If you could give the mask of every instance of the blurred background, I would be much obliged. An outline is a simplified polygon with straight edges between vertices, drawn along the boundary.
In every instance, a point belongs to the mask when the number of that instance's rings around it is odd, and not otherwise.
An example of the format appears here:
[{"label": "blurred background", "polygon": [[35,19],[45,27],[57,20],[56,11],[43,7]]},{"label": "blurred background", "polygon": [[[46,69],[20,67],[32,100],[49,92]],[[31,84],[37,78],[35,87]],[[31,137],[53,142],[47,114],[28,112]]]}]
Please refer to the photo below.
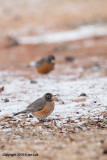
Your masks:
[{"label": "blurred background", "polygon": [[[107,0],[67,0],[27,0],[0,0],[0,58],[0,64],[2,68],[12,65],[18,65],[21,63],[29,63],[29,62],[37,59],[48,54],[60,55],[57,53],[61,53],[63,55],[69,55],[73,54],[78,57],[77,53],[84,52],[88,52],[87,47],[92,49],[92,53],[86,53],[92,55],[97,53],[96,48],[100,45],[101,54],[98,50],[98,56],[104,53],[104,57],[105,56],[107,40],[106,36],[107,32],[106,28],[107,20]],[[79,41],[78,36],[78,31],[73,40],[66,43],[66,40],[62,45],[63,42],[46,44],[42,43],[36,44],[32,44],[32,39],[27,38],[29,43],[25,44],[26,40],[26,36],[36,36],[47,35],[51,33],[71,31],[77,29],[82,26],[86,26],[87,27],[82,29],[82,35],[79,31],[79,38],[81,39],[86,28],[90,36],[90,30],[93,29],[93,34],[90,40],[85,39],[85,40]],[[94,32],[97,28],[97,33],[100,32],[100,26],[101,28],[101,35],[95,36]],[[25,37],[24,44],[19,43],[21,37]],[[96,47],[93,54],[93,44]],[[76,42],[75,39],[76,35],[77,37]],[[72,33],[71,36],[72,39]],[[61,38],[64,39],[64,37]],[[93,28],[94,25],[94,30]],[[103,31],[104,28],[104,33]]]}]

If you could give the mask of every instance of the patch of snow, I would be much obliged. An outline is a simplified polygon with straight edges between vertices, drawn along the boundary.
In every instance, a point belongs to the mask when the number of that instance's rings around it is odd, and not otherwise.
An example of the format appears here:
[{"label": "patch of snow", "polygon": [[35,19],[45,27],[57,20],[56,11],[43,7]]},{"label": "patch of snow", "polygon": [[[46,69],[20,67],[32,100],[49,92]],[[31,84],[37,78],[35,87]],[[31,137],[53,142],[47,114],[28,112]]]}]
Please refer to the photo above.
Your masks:
[{"label": "patch of snow", "polygon": [[[4,85],[4,91],[0,93],[0,110],[1,110],[0,114],[0,118],[4,115],[10,115],[17,112],[24,110],[27,106],[38,98],[44,95],[45,93],[50,92],[54,94],[59,94],[61,99],[65,102],[64,103],[63,105],[60,101],[56,103],[55,109],[53,113],[48,117],[50,118],[54,118],[58,115],[61,120],[61,121],[57,122],[58,127],[59,126],[63,123],[70,117],[76,122],[81,122],[77,119],[81,116],[85,118],[92,117],[90,118],[97,117],[102,111],[103,113],[106,109],[107,103],[107,97],[106,99],[107,91],[107,79],[98,77],[94,79],[90,76],[83,78],[85,79],[71,80],[71,76],[66,76],[63,80],[62,76],[57,83],[56,79],[50,76],[50,78],[45,77],[44,81],[42,77],[38,77],[38,83],[34,84],[30,83],[31,82],[27,79],[23,78],[23,82],[21,77],[14,77],[13,79],[12,73],[4,72],[0,72],[0,76],[5,74],[5,81],[2,82],[2,77],[0,83],[0,87]],[[74,102],[71,100],[82,98],[78,96],[83,92],[87,94],[86,101],[84,102]],[[6,98],[10,99],[8,103],[5,103],[3,100]],[[81,105],[84,104],[84,106]],[[18,74],[17,72],[16,75]]]},{"label": "patch of snow", "polygon": [[[74,30],[66,31],[59,32],[47,34],[43,34],[38,36],[30,36],[20,37],[16,40],[21,44],[31,44],[48,43],[55,43],[67,41],[72,41],[86,38],[94,36],[98,36],[107,35],[107,26],[91,25],[85,25],[87,26],[82,26]],[[91,43],[88,43],[89,47]]]}]

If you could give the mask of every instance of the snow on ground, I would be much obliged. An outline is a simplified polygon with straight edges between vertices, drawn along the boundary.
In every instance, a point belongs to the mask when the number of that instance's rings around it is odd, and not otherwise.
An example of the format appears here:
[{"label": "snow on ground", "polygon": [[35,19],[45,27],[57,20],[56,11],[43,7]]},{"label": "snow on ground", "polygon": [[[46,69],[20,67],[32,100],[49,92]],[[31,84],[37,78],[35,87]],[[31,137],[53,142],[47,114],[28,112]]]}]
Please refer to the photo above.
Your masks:
[{"label": "snow on ground", "polygon": [[37,36],[31,36],[21,37],[17,39],[18,42],[22,44],[32,44],[47,43],[54,43],[68,41],[72,41],[80,39],[88,38],[89,37],[96,36],[107,35],[107,26],[97,25],[86,25],[82,26],[74,30],[60,32],[48,34],[44,34]]},{"label": "snow on ground", "polygon": [[[0,80],[0,87],[4,86],[4,90],[0,94],[0,118],[4,115],[11,115],[14,113],[24,110],[27,106],[38,98],[44,95],[45,93],[50,92],[54,94],[58,94],[61,96],[59,96],[64,102],[64,104],[61,103],[61,101],[56,102],[55,109],[53,113],[49,116],[49,119],[56,118],[60,118],[61,122],[62,123],[68,119],[70,116],[75,122],[79,122],[79,117],[86,118],[91,118],[91,119],[99,116],[103,118],[100,114],[106,110],[107,102],[107,79],[106,77],[102,78],[97,76],[93,78],[91,74],[91,76],[86,76],[82,78],[75,80],[73,80],[71,75],[66,76],[66,75],[61,76],[60,75],[58,80],[57,81],[53,74],[51,74],[47,77],[40,77],[40,76],[36,79],[37,83],[31,83],[30,80],[20,76],[16,76],[21,72],[16,72],[15,74],[7,71],[1,71],[0,74],[1,79]],[[82,97],[78,96],[82,93],[86,93],[87,97]],[[4,102],[5,97],[9,99],[9,102]]]}]

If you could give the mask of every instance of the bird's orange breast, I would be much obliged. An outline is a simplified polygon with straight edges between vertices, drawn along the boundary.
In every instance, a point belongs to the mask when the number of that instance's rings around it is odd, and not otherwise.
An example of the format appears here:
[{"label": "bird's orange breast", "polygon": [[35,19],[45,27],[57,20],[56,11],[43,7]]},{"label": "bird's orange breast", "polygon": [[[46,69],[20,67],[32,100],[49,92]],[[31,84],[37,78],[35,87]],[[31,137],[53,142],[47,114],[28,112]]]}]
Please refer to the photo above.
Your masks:
[{"label": "bird's orange breast", "polygon": [[39,67],[37,67],[37,71],[40,73],[44,74],[48,73],[52,70],[54,69],[54,64],[55,63],[51,64],[47,62],[45,62]]},{"label": "bird's orange breast", "polygon": [[45,119],[47,117],[53,112],[54,108],[54,101],[50,102],[47,102],[42,110],[34,112],[34,114],[37,118],[41,119]]}]

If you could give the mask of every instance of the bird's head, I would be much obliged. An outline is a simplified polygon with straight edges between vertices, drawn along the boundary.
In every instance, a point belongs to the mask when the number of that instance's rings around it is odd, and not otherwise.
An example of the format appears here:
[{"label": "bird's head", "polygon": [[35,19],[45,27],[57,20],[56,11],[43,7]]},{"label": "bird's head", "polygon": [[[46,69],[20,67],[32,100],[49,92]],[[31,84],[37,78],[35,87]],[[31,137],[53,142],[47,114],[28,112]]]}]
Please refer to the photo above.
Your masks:
[{"label": "bird's head", "polygon": [[53,101],[55,97],[53,97],[55,96],[50,93],[47,93],[43,96],[46,101],[51,102]]},{"label": "bird's head", "polygon": [[51,63],[52,64],[56,63],[55,62],[55,57],[53,55],[49,55],[47,58],[47,62]]}]

